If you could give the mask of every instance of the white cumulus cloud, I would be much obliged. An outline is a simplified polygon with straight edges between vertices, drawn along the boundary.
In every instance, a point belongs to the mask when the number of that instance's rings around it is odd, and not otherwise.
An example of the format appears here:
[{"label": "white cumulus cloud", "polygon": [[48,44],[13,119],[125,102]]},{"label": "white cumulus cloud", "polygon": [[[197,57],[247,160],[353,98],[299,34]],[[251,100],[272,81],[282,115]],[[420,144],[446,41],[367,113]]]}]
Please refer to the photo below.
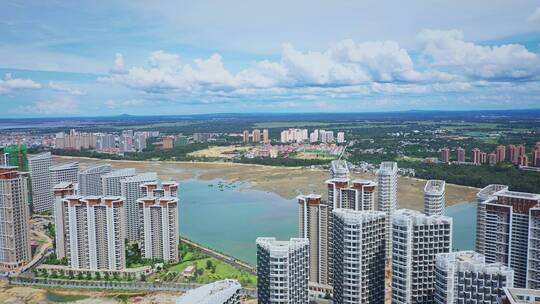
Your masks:
[{"label": "white cumulus cloud", "polygon": [[517,79],[524,79],[536,77],[540,71],[540,60],[537,54],[528,51],[524,46],[516,44],[509,44],[497,46],[484,46],[465,41],[463,32],[456,30],[445,31],[433,30],[423,30],[418,36],[422,53],[431,60],[430,64],[435,68],[446,70],[451,73],[462,75],[478,79],[494,80]]},{"label": "white cumulus cloud", "polygon": [[50,81],[48,85],[53,90],[60,92],[66,93],[68,94],[77,96],[86,95],[86,92],[76,89],[71,88],[66,85],[65,84],[60,82]]},{"label": "white cumulus cloud", "polygon": [[24,115],[52,115],[71,114],[75,114],[79,112],[79,108],[78,103],[74,100],[68,97],[63,97],[56,100],[38,101],[31,105],[21,106],[15,109],[16,113]]},{"label": "white cumulus cloud", "polygon": [[6,73],[4,79],[0,79],[0,94],[8,93],[16,90],[31,89],[37,89],[41,88],[41,84],[37,83],[30,79],[12,78],[11,73]]}]

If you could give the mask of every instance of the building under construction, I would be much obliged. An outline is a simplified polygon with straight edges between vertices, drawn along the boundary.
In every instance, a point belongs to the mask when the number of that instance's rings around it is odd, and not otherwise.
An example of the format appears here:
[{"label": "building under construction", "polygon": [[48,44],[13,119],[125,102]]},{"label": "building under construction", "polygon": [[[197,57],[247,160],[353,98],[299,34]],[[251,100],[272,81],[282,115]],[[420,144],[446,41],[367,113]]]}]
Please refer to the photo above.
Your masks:
[{"label": "building under construction", "polygon": [[12,145],[0,148],[0,164],[7,166],[18,166],[18,171],[23,172],[27,172],[28,170],[27,145],[23,144],[15,144],[17,145]]}]

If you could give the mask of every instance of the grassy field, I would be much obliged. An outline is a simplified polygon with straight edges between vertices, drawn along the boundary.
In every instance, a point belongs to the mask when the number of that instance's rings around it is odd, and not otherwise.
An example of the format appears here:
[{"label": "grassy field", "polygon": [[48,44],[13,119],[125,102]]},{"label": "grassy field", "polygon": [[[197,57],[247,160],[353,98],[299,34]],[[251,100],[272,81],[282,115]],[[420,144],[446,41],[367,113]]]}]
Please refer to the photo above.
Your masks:
[{"label": "grassy field", "polygon": [[[228,278],[237,280],[245,287],[256,287],[257,281],[256,276],[244,271],[239,270],[232,266],[217,259],[205,255],[198,250],[183,243],[180,252],[182,257],[180,262],[169,267],[149,277],[146,281],[152,281],[159,280],[169,282],[191,282],[204,284]],[[195,266],[197,270],[194,276],[190,278],[183,278],[181,273],[187,266]]]}]

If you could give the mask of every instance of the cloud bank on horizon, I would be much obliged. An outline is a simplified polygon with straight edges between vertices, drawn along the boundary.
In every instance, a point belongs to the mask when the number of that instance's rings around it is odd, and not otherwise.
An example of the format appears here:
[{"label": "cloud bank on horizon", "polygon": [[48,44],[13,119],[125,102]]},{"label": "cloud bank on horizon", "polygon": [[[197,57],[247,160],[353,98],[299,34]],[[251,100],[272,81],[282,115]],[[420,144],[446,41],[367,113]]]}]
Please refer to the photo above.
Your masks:
[{"label": "cloud bank on horizon", "polygon": [[[40,11],[26,2],[11,1],[7,5],[9,14],[0,13],[4,27],[0,31],[0,57],[7,59],[0,62],[0,103],[15,104],[4,117],[17,116],[137,114],[174,114],[222,112],[281,111],[375,111],[418,109],[452,109],[538,108],[540,104],[540,6],[532,1],[522,1],[518,6],[509,1],[500,1],[490,6],[467,7],[472,17],[493,17],[472,25],[452,12],[460,3],[445,3],[434,9],[414,1],[404,10],[427,10],[425,19],[401,14],[391,21],[416,22],[407,27],[391,26],[392,22],[380,22],[367,29],[376,33],[365,34],[361,29],[351,30],[351,26],[364,27],[366,20],[355,22],[356,14],[338,16],[344,12],[337,9],[350,3],[321,3],[320,7],[299,7],[290,9],[308,24],[315,26],[311,30],[284,13],[282,24],[271,23],[257,11],[237,4],[245,10],[244,14],[224,8],[231,16],[213,20],[218,5],[163,3],[157,7],[141,4],[125,5],[122,12],[105,13],[103,3],[93,6],[85,1],[80,8],[61,3],[54,9],[68,11],[80,19],[51,15],[48,21],[29,19]],[[312,30],[318,27],[315,16],[324,12],[328,20],[337,22],[319,36]],[[391,14],[369,0],[368,13]],[[297,41],[289,40],[297,31],[306,37]],[[293,35],[282,35],[280,31],[288,24]],[[512,14],[494,16],[511,6]],[[180,5],[183,10],[162,10]],[[444,20],[434,19],[432,15],[442,14]],[[468,40],[468,30],[478,41]],[[252,38],[258,30],[265,37]],[[206,15],[199,15],[204,8],[209,9]],[[246,31],[233,32],[243,25]],[[271,5],[265,15],[277,8]],[[432,26],[451,26],[442,30]],[[251,14],[262,18],[258,22]]]}]

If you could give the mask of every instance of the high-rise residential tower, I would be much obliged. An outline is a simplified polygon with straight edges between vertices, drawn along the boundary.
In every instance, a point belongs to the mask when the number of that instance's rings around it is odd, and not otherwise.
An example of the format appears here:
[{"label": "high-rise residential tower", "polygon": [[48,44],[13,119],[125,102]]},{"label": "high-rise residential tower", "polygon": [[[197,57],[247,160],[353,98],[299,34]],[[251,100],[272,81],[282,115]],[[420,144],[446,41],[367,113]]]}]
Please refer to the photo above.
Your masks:
[{"label": "high-rise residential tower", "polygon": [[173,181],[164,181],[160,182],[156,181],[151,181],[153,182],[148,182],[141,185],[141,191],[142,197],[167,197],[178,198],[178,183]]},{"label": "high-rise residential tower", "polygon": [[111,172],[112,168],[110,164],[99,165],[93,166],[83,171],[79,171],[79,191],[81,195],[86,196],[94,195],[97,196],[103,195],[102,176]]},{"label": "high-rise residential tower", "polygon": [[252,139],[253,143],[259,143],[261,140],[261,131],[259,129],[255,129],[254,131],[253,129],[252,135]]},{"label": "high-rise residential tower", "polygon": [[476,233],[476,237],[475,248],[476,252],[484,254],[485,250],[485,242],[484,238],[485,234],[485,206],[484,202],[486,201],[495,199],[495,193],[501,190],[508,190],[508,186],[497,184],[492,184],[485,187],[478,192],[476,196],[477,200],[477,214]]},{"label": "high-rise residential tower", "polygon": [[31,253],[29,227],[30,214],[28,200],[28,186],[27,177],[18,172],[18,167],[14,166],[5,166],[0,168],[0,267],[5,271],[11,271],[19,269],[30,261],[32,257]]},{"label": "high-rise residential tower", "polygon": [[375,210],[375,193],[377,184],[375,182],[367,180],[360,180],[356,179],[349,182],[348,187],[340,189],[339,200],[340,198],[339,208],[345,208],[362,211]]},{"label": "high-rise residential tower", "polygon": [[258,303],[263,304],[271,304],[275,303],[290,304],[309,304],[308,291],[309,267],[309,241],[304,238],[292,238],[288,241],[278,241],[274,238],[260,238],[256,239],[257,249],[257,272],[258,278],[257,283]]},{"label": "high-rise residential tower", "polygon": [[331,263],[329,256],[329,237],[328,233],[329,211],[328,205],[322,199],[320,195],[311,194],[309,195],[301,195],[297,197],[299,208],[299,237],[309,239],[309,249],[310,247],[309,258],[310,263],[309,267],[310,271],[309,276],[311,282],[326,285],[330,284],[328,269]]},{"label": "high-rise residential tower", "polygon": [[465,162],[466,158],[465,155],[465,150],[463,148],[459,147],[456,150],[457,157],[457,161],[460,162]]},{"label": "high-rise residential tower", "polygon": [[429,216],[417,211],[405,209],[395,211],[392,220],[392,290],[392,304],[413,304],[422,303],[429,304],[434,303],[435,258],[437,254],[450,252],[452,241],[452,218],[438,215]]},{"label": "high-rise residential tower", "polygon": [[53,203],[54,199],[53,198],[50,169],[52,165],[52,156],[50,152],[46,152],[28,157],[31,182],[32,203],[33,211],[38,212],[52,211]]},{"label": "high-rise residential tower", "polygon": [[347,161],[343,160],[335,160],[331,161],[331,169],[330,167],[331,178],[345,179],[349,179],[350,175],[350,172],[349,167]]},{"label": "high-rise residential tower", "polygon": [[178,199],[171,197],[144,197],[137,200],[140,212],[140,221],[141,233],[140,237],[142,246],[142,256],[147,259],[162,260],[169,263],[178,261],[179,228],[178,221],[178,208],[177,210]]},{"label": "high-rise residential tower", "polygon": [[440,150],[440,161],[445,163],[449,163],[450,159],[450,150],[448,148],[444,148]]},{"label": "high-rise residential tower", "polygon": [[266,144],[270,144],[269,131],[268,129],[263,129],[263,143]]},{"label": "high-rise residential tower", "polygon": [[470,251],[461,251],[457,252],[447,253],[437,255],[435,265],[435,304],[459,303],[478,304],[497,304],[497,298],[503,294],[503,287],[513,287],[513,271],[500,263],[485,263],[485,259],[483,255]]},{"label": "high-rise residential tower", "polygon": [[496,149],[496,160],[497,162],[501,162],[505,161],[506,157],[506,147],[503,145],[498,145]]},{"label": "high-rise residential tower", "polygon": [[53,187],[58,184],[62,182],[69,182],[78,185],[78,178],[79,166],[78,162],[69,162],[71,163],[66,163],[53,166],[50,168],[51,176],[51,186]]},{"label": "high-rise residential tower", "polygon": [[511,191],[504,187],[502,190],[483,196],[488,198],[478,203],[477,222],[479,223],[477,233],[479,240],[477,250],[484,254],[488,263],[500,262],[514,270],[514,286],[520,288],[540,289],[540,249],[540,241],[537,236],[540,230],[540,194],[536,194]]},{"label": "high-rise residential tower", "polygon": [[475,147],[472,151],[472,158],[471,158],[473,163],[479,165],[477,164],[481,164],[481,153],[482,153],[480,149],[476,148]]},{"label": "high-rise residential tower", "polygon": [[64,199],[64,220],[66,251],[70,267],[77,269],[100,270],[121,270],[126,267],[125,252],[124,201],[122,197],[105,197],[91,196],[87,197],[77,196],[70,196]]},{"label": "high-rise residential tower", "polygon": [[427,180],[424,190],[424,213],[427,215],[442,215],[444,211],[445,207],[445,181],[441,180]]},{"label": "high-rise residential tower", "polygon": [[55,250],[57,259],[62,259],[66,257],[65,228],[65,208],[63,200],[67,197],[75,195],[76,189],[76,184],[69,182],[61,182],[53,187],[53,191],[55,200],[54,205],[54,212],[53,212],[55,224]]},{"label": "high-rise residential tower", "polygon": [[334,303],[338,304],[345,303],[384,303],[385,293],[385,274],[386,246],[385,237],[386,213],[379,211],[358,211],[340,208],[333,211],[334,218],[333,223],[333,244],[334,248],[333,255],[333,281]]},{"label": "high-rise residential tower", "polygon": [[396,162],[382,162],[378,171],[377,169],[378,193],[378,201],[377,210],[382,211],[386,213],[386,225],[385,229],[386,233],[386,243],[387,260],[391,262],[392,250],[391,223],[391,218],[393,213],[397,207],[397,174],[398,168]]},{"label": "high-rise residential tower", "polygon": [[120,181],[121,187],[121,195],[126,199],[124,204],[126,212],[126,217],[127,239],[130,241],[139,241],[141,234],[139,204],[137,200],[143,197],[141,186],[142,185],[149,182],[156,182],[158,178],[156,173],[150,172],[126,178]]},{"label": "high-rise residential tower", "polygon": [[102,182],[102,194],[105,196],[121,196],[122,194],[121,181],[125,179],[136,175],[136,170],[133,168],[126,168],[124,169],[115,170],[109,173],[105,174],[101,176]]}]

